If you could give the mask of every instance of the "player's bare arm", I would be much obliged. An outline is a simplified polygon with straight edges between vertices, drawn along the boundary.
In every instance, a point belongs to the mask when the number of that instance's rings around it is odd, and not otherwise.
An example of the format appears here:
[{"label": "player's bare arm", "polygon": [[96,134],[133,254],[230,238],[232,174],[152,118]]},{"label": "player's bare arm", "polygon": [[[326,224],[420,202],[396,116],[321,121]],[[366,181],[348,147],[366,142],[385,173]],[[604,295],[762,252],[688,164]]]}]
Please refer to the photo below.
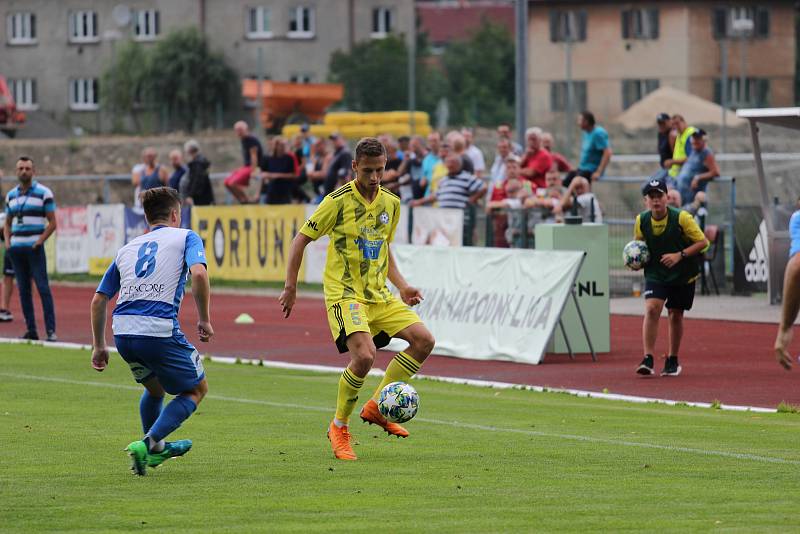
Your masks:
[{"label": "player's bare arm", "polygon": [[198,315],[197,332],[201,342],[208,342],[214,334],[213,328],[210,321],[210,285],[206,266],[202,264],[195,264],[190,269],[192,281],[192,293],[197,307]]},{"label": "player's bare arm", "polygon": [[305,248],[313,240],[302,233],[298,233],[293,240],[290,248],[285,285],[278,299],[282,309],[285,318],[289,317],[296,300],[296,290],[298,274]]},{"label": "player's bare arm", "polygon": [[[682,251],[687,259],[692,257],[698,254],[709,245],[707,238],[694,243]],[[672,268],[685,258],[680,251],[669,254],[664,254],[661,258],[661,263],[667,267]]]},{"label": "player's bare arm", "polygon": [[793,337],[792,327],[800,310],[800,254],[796,254],[789,260],[784,274],[783,301],[781,319],[774,347],[775,358],[787,371],[792,369],[792,359],[788,349]]},{"label": "player's bare arm", "polygon": [[101,372],[106,368],[109,360],[109,355],[105,335],[107,316],[107,310],[108,296],[99,293],[95,293],[91,305],[91,320],[93,337],[92,356],[91,364],[94,369]]},{"label": "player's bare arm", "polygon": [[388,277],[391,282],[399,290],[401,299],[406,305],[413,306],[418,304],[424,299],[419,289],[409,285],[398,269],[390,246],[388,252],[389,261],[388,262]]}]

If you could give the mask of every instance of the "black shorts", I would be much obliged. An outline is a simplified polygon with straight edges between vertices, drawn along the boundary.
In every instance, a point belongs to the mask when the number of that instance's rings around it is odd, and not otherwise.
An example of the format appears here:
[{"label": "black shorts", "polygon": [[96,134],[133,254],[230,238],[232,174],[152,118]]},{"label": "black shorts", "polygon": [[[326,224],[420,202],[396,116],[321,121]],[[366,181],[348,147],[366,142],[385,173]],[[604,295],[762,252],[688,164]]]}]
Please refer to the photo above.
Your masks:
[{"label": "black shorts", "polygon": [[14,268],[11,259],[8,249],[5,249],[4,255],[3,266],[3,276],[14,276],[15,274]]},{"label": "black shorts", "polygon": [[656,282],[646,280],[644,293],[645,299],[655,298],[666,301],[666,308],[671,309],[689,310],[692,308],[695,291],[695,281],[688,284],[678,285],[667,285]]},{"label": "black shorts", "polygon": [[585,178],[591,182],[591,177],[593,173],[592,171],[584,170],[577,170],[571,171],[563,178],[562,183],[564,187],[569,187],[570,183],[576,176],[580,176]]}]

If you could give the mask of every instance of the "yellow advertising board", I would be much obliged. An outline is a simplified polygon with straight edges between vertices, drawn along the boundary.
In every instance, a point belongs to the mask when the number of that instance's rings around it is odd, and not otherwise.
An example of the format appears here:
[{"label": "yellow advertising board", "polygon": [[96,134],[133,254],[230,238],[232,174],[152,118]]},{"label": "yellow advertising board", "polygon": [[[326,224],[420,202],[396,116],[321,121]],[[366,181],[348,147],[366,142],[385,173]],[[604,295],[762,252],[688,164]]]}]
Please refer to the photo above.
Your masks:
[{"label": "yellow advertising board", "polygon": [[[192,207],[192,228],[203,240],[207,258],[209,274],[213,278],[229,280],[264,281],[281,281],[285,279],[286,267],[291,241],[305,222],[305,207],[301,205],[245,205],[241,206],[222,206]],[[302,266],[298,279],[304,281],[304,274]]]}]

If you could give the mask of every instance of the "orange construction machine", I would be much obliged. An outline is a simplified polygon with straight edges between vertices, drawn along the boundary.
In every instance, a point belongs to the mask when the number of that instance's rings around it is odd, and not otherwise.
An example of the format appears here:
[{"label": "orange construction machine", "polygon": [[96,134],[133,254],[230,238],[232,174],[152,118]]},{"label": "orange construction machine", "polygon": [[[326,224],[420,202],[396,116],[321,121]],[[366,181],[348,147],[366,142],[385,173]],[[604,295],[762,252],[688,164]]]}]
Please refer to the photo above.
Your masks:
[{"label": "orange construction machine", "polygon": [[246,99],[257,103],[260,95],[262,101],[261,106],[260,121],[264,129],[270,131],[278,131],[287,121],[302,122],[315,122],[321,120],[329,106],[341,100],[344,94],[343,86],[339,84],[309,84],[268,81],[262,81],[260,89],[258,80],[244,79],[242,86],[242,95]]},{"label": "orange construction machine", "polygon": [[25,123],[25,114],[17,109],[14,99],[4,77],[0,75],[0,131],[9,137],[14,137],[17,130]]}]

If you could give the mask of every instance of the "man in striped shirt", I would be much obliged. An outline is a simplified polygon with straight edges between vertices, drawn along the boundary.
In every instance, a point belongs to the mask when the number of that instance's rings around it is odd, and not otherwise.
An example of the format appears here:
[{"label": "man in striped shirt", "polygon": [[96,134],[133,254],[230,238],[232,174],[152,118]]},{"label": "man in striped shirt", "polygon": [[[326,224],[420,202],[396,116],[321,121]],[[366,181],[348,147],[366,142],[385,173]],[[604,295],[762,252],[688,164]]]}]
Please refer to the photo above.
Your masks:
[{"label": "man in striped shirt", "polygon": [[465,209],[468,204],[475,204],[486,192],[487,188],[483,181],[463,170],[461,158],[456,154],[450,154],[445,162],[449,173],[439,183],[435,193],[424,198],[416,200],[410,203],[411,206],[421,206],[436,201],[439,207],[446,208]]},{"label": "man in striped shirt", "polygon": [[34,180],[34,163],[30,157],[22,156],[17,160],[16,169],[19,185],[7,193],[5,207],[6,218],[5,225],[5,235],[10,237],[7,243],[13,264],[27,330],[21,338],[34,340],[38,339],[32,296],[31,278],[33,279],[41,298],[48,341],[56,341],[54,304],[48,281],[44,243],[56,229],[55,211],[56,207],[52,191]]}]

